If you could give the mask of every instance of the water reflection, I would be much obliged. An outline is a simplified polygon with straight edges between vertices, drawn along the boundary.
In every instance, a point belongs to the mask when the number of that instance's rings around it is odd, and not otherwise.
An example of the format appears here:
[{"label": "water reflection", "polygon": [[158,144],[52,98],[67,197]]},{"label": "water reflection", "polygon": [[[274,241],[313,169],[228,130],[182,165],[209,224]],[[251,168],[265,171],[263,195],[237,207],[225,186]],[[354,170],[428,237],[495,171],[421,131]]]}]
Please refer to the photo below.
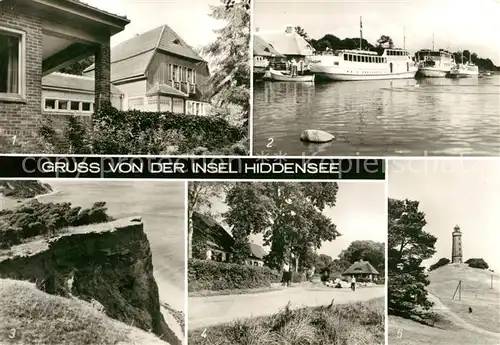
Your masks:
[{"label": "water reflection", "polygon": [[[324,84],[298,83],[256,83],[254,87],[254,153],[299,155],[304,154],[342,155],[483,155],[487,156],[500,155],[500,77],[496,76],[491,78],[451,79],[444,78],[328,83]],[[337,138],[332,144],[310,145],[300,142],[300,133],[306,129],[321,129],[335,134]],[[266,148],[269,138],[274,138],[274,147]]]}]

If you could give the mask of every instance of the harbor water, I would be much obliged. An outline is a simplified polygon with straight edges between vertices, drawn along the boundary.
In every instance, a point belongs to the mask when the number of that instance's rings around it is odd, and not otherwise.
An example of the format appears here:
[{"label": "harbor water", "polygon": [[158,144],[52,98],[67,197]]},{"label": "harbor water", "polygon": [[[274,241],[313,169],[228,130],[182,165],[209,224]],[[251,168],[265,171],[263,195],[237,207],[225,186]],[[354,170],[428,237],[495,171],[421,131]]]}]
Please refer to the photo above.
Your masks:
[{"label": "harbor water", "polygon": [[[454,79],[444,78],[317,83],[255,82],[254,87],[253,138],[254,155],[278,155],[299,156],[303,155],[362,156],[500,156],[500,75],[495,75],[484,78]],[[322,144],[308,144],[300,141],[301,132],[307,129],[317,129],[333,133],[336,138],[333,142]]]}]

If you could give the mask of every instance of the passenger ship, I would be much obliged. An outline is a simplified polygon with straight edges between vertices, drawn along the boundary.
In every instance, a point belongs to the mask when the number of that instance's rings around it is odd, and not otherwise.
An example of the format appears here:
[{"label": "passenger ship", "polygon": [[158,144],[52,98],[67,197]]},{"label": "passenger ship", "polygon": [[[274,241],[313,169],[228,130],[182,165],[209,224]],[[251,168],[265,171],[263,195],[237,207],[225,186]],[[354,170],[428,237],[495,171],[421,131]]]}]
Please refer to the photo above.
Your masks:
[{"label": "passenger ship", "polygon": [[379,55],[377,52],[358,50],[341,50],[314,57],[310,60],[310,72],[321,78],[337,81],[372,80],[391,79],[403,79],[414,78],[418,70],[415,63],[405,49],[384,49],[383,53]]},{"label": "passenger ship", "polygon": [[425,77],[445,77],[449,74],[451,70],[455,65],[453,54],[445,50],[434,50],[426,49],[418,51],[415,55],[416,60],[418,64],[418,75]]},{"label": "passenger ship", "polygon": [[362,22],[360,17],[360,49],[350,50],[327,51],[320,55],[312,56],[309,60],[310,72],[316,75],[318,79],[324,79],[338,81],[373,80],[390,79],[403,79],[414,78],[417,72],[418,68],[406,49],[386,48],[380,48],[380,52],[361,50],[362,34]]}]

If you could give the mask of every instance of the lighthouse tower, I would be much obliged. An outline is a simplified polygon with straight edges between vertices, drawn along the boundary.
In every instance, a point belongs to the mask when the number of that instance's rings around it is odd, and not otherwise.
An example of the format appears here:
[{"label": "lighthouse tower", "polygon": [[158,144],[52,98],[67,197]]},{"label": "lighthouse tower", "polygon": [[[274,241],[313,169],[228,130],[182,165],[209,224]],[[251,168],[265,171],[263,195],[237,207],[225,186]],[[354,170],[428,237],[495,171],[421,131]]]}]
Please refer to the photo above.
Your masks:
[{"label": "lighthouse tower", "polygon": [[452,234],[452,263],[463,263],[462,241],[462,234],[458,225],[456,225]]}]

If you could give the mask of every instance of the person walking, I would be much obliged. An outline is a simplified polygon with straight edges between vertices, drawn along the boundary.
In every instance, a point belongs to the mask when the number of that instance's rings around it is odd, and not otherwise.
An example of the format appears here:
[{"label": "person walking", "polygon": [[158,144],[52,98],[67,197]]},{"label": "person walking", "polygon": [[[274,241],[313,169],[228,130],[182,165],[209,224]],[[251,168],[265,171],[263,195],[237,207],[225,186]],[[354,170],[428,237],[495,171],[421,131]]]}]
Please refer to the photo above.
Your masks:
[{"label": "person walking", "polygon": [[291,275],[290,270],[290,266],[288,262],[286,260],[283,265],[283,285],[288,286],[290,286]]},{"label": "person walking", "polygon": [[297,76],[298,63],[296,63],[298,62],[294,59],[291,60],[291,65],[292,69],[291,74],[292,77]]},{"label": "person walking", "polygon": [[352,291],[355,291],[356,285],[356,280],[354,276],[352,276],[351,281],[351,287]]}]

